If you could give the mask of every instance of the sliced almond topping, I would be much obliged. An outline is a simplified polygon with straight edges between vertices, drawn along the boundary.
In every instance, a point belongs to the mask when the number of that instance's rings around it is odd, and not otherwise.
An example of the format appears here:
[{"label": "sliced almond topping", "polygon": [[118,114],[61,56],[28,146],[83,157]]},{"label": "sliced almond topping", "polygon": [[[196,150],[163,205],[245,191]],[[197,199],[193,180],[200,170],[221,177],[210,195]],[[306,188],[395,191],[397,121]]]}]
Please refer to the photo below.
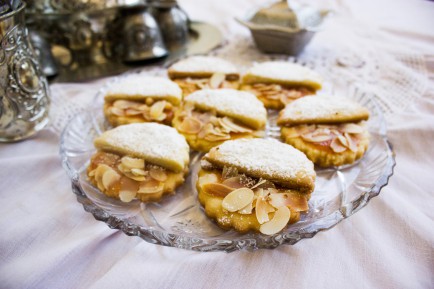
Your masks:
[{"label": "sliced almond topping", "polygon": [[158,101],[153,104],[150,109],[150,116],[151,118],[156,120],[160,120],[161,116],[163,113],[164,109],[166,105],[166,101]]},{"label": "sliced almond topping", "polygon": [[330,128],[326,127],[319,127],[315,130],[314,134],[317,135],[330,135],[331,133]]},{"label": "sliced almond topping", "polygon": [[278,208],[273,217],[272,220],[261,225],[260,230],[260,232],[266,235],[272,235],[277,233],[284,229],[285,227],[288,223],[290,219],[290,211],[287,206],[283,206]]},{"label": "sliced almond topping", "polygon": [[256,217],[259,223],[262,224],[269,221],[269,217],[268,212],[269,214],[268,208],[268,204],[264,197],[258,196],[256,200],[256,204],[255,209]]},{"label": "sliced almond topping", "polygon": [[209,123],[213,117],[215,117],[214,113],[212,112],[208,112],[200,113],[195,111],[194,113],[193,111],[194,116],[203,123]]},{"label": "sliced almond topping", "polygon": [[135,175],[136,176],[145,176],[147,175],[147,171],[146,171],[142,169],[133,168],[132,170],[131,168],[131,173]]},{"label": "sliced almond topping", "polygon": [[244,133],[252,132],[252,129],[247,128],[234,123],[233,120],[228,117],[222,117],[224,118],[220,118],[219,121],[222,127],[226,128],[228,130],[233,132]]},{"label": "sliced almond topping", "polygon": [[348,133],[344,133],[344,135],[346,139],[348,142],[348,147],[352,152],[356,152],[357,150],[357,144],[350,134]]},{"label": "sliced almond topping", "polygon": [[164,190],[164,183],[158,181],[153,179],[151,179],[141,183],[139,188],[138,193],[145,194],[149,194],[158,193]]},{"label": "sliced almond topping", "polygon": [[200,121],[193,117],[185,117],[179,128],[180,131],[185,133],[194,134],[198,133],[201,129],[202,128],[202,124]]},{"label": "sliced almond topping", "polygon": [[202,139],[209,133],[209,131],[213,130],[214,126],[210,123],[206,123],[203,127],[199,132],[197,136]]},{"label": "sliced almond topping", "polygon": [[131,202],[136,196],[137,192],[135,191],[134,191],[123,190],[119,191],[119,197],[122,202]]},{"label": "sliced almond topping", "polygon": [[150,115],[150,108],[148,109],[143,111],[142,114],[144,119],[148,121],[152,120],[152,119]]},{"label": "sliced almond topping", "polygon": [[339,128],[342,132],[356,134],[358,134],[363,132],[363,127],[360,125],[359,125],[352,123],[348,123],[341,125]]},{"label": "sliced almond topping", "polygon": [[111,167],[107,165],[103,164],[99,164],[95,171],[95,180],[97,184],[98,190],[99,188],[102,192],[104,189],[104,187],[102,181],[103,176],[105,172],[111,169]]},{"label": "sliced almond topping", "polygon": [[214,134],[208,134],[203,138],[206,140],[211,142],[215,142],[222,141],[230,139],[230,135],[228,134],[216,134],[212,133]]},{"label": "sliced almond topping", "polygon": [[202,187],[204,191],[208,194],[219,197],[225,197],[234,190],[234,189],[219,183],[204,183]]},{"label": "sliced almond topping", "polygon": [[98,179],[102,181],[102,178],[104,174],[106,171],[111,169],[111,167],[105,164],[99,164],[95,170],[95,178],[98,182]]},{"label": "sliced almond topping", "polygon": [[307,211],[308,209],[308,203],[305,197],[299,194],[295,193],[274,193],[269,196],[270,200],[269,202],[273,207],[278,208],[282,206],[287,206],[291,208],[293,210],[298,212],[301,211]]},{"label": "sliced almond topping", "polygon": [[235,176],[237,177],[232,177],[227,179],[222,182],[222,184],[231,188],[236,189],[245,187],[245,186],[242,182],[242,178],[239,176]]},{"label": "sliced almond topping", "polygon": [[219,88],[221,84],[222,84],[226,77],[226,75],[224,73],[216,72],[211,77],[209,81],[210,87],[210,88],[215,89]]},{"label": "sliced almond topping", "polygon": [[246,206],[238,211],[238,213],[243,214],[251,214],[253,209],[253,204],[254,202],[253,201]]},{"label": "sliced almond topping", "polygon": [[145,165],[145,160],[143,159],[136,158],[125,156],[121,158],[121,164],[125,167],[131,169],[135,168],[138,169],[143,169]]},{"label": "sliced almond topping", "polygon": [[203,187],[203,185],[211,183],[217,183],[218,181],[218,176],[216,174],[210,173],[211,174],[206,174],[200,177],[199,176],[198,183],[200,187]]},{"label": "sliced almond topping", "polygon": [[140,112],[148,111],[150,109],[148,105],[144,104],[141,105],[135,108],[136,109],[142,111]]},{"label": "sliced almond topping", "polygon": [[126,167],[121,163],[120,163],[117,168],[119,168],[117,169],[123,173],[130,173],[131,169],[127,167]]},{"label": "sliced almond topping", "polygon": [[124,172],[124,175],[129,178],[136,181],[141,182],[148,180],[146,176],[139,175],[135,175],[132,173],[128,173]]},{"label": "sliced almond topping", "polygon": [[88,176],[91,177],[95,176],[95,171],[97,170],[93,169],[95,170],[90,170],[92,171],[88,172]]},{"label": "sliced almond topping", "polygon": [[296,127],[296,129],[299,133],[300,135],[315,131],[315,125],[300,125]]},{"label": "sliced almond topping", "polygon": [[164,169],[163,169],[152,167],[149,172],[151,177],[156,180],[162,182],[166,181],[167,177],[167,175]]},{"label": "sliced almond topping", "polygon": [[110,110],[109,110],[111,114],[118,116],[125,116],[125,114],[124,110],[116,107],[111,107]]},{"label": "sliced almond topping", "polygon": [[337,138],[343,146],[348,147],[349,145],[348,141],[343,135],[339,134],[338,133]]},{"label": "sliced almond topping", "polygon": [[130,109],[126,109],[125,112],[126,115],[129,116],[139,115],[142,114],[142,111],[139,110],[134,108],[128,108]]},{"label": "sliced almond topping", "polygon": [[264,197],[268,196],[269,193],[268,190],[263,189],[261,188],[257,188],[257,190],[256,188],[254,192],[255,194],[255,195],[257,198]]},{"label": "sliced almond topping", "polygon": [[115,107],[123,110],[129,108],[137,106],[139,103],[131,101],[125,100],[116,100],[115,102],[114,100],[113,106]]},{"label": "sliced almond topping", "polygon": [[347,148],[341,142],[338,137],[334,139],[333,139],[332,143],[331,141],[330,147],[335,153],[339,153],[345,151]]},{"label": "sliced almond topping", "polygon": [[120,191],[124,191],[137,192],[137,191],[139,187],[139,182],[131,179],[127,177],[122,177],[120,180]]},{"label": "sliced almond topping", "polygon": [[253,187],[250,188],[252,189],[256,188],[260,186],[261,186],[261,185],[266,183],[268,181],[264,179],[260,179]]},{"label": "sliced almond topping", "polygon": [[308,133],[306,134],[302,134],[301,136],[303,140],[310,142],[317,143],[331,140],[333,138],[331,134],[325,135],[319,135],[312,133]]},{"label": "sliced almond topping", "polygon": [[222,203],[222,207],[226,210],[230,212],[235,212],[245,207],[252,202],[254,197],[254,193],[251,189],[245,188],[241,188],[235,190],[230,193],[223,199]]},{"label": "sliced almond topping", "polygon": [[119,181],[119,180],[121,177],[116,171],[111,168],[107,170],[106,170],[102,177],[102,184],[105,189],[109,189],[115,182]]},{"label": "sliced almond topping", "polygon": [[159,121],[164,121],[162,120],[166,119],[167,115],[166,113],[161,113],[159,117],[155,118],[154,119],[154,120]]}]

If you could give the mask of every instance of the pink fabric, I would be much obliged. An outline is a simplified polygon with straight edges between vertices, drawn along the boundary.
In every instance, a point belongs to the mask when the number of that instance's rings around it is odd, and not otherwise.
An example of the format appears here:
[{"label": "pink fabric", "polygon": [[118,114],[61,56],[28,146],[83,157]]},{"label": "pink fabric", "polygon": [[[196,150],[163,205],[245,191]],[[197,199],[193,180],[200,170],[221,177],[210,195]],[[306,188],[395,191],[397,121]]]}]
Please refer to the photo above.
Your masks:
[{"label": "pink fabric", "polygon": [[[106,224],[95,220],[91,214],[85,212],[71,191],[70,181],[62,168],[58,153],[59,136],[48,129],[31,139],[13,144],[0,144],[0,288],[268,288],[434,288],[434,145],[434,76],[424,94],[410,107],[404,111],[388,116],[388,135],[396,153],[397,166],[388,186],[362,210],[329,231],[320,233],[312,239],[303,240],[294,246],[282,246],[274,250],[260,250],[255,252],[213,253],[202,253],[157,246],[108,228]],[[426,1],[400,0],[401,6],[394,1],[336,1],[320,2],[343,14],[354,15],[361,21],[369,21],[371,25],[384,27],[402,41],[418,45],[426,56],[427,69],[434,75],[434,30],[425,25],[433,22],[434,3]],[[187,10],[192,19],[203,20],[216,24],[224,31],[248,33],[233,21],[233,15],[241,16],[262,2],[258,0],[220,1],[202,1],[184,0],[179,3]],[[56,84],[52,86],[52,92],[70,94],[70,103],[88,104],[103,81],[93,83],[71,84]]]}]

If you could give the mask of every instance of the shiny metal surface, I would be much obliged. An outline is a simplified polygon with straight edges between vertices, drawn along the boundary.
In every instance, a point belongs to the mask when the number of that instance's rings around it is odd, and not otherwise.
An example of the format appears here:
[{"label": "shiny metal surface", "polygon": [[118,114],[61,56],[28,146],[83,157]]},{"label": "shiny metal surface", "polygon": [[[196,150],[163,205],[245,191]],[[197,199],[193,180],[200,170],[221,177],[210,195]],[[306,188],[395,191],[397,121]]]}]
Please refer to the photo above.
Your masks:
[{"label": "shiny metal surface", "polygon": [[116,30],[121,36],[118,42],[121,59],[126,62],[132,62],[158,58],[165,56],[168,54],[162,38],[159,26],[152,15],[148,11],[148,6],[133,6],[135,7],[121,8],[119,17],[120,25]]},{"label": "shiny metal surface", "polygon": [[169,50],[175,50],[181,48],[187,44],[189,36],[188,34],[189,22],[190,22],[187,14],[178,6],[176,1],[160,1],[152,2],[151,12],[155,18],[162,32],[163,38],[165,43]]},{"label": "shiny metal surface", "polygon": [[[53,53],[61,74],[66,73],[70,76],[79,70],[83,72],[78,78],[79,81],[119,73],[125,65],[139,65],[149,61],[158,61],[169,53],[178,55],[180,51],[185,51],[191,39],[190,24],[187,16],[174,0],[44,0],[31,0],[26,10],[28,27],[35,31],[53,47]],[[77,80],[75,76],[65,78]],[[65,79],[62,75],[59,79]]]},{"label": "shiny metal surface", "polygon": [[323,21],[330,11],[323,10],[317,10],[309,6],[298,4],[294,1],[290,1],[291,5],[289,7],[286,1],[282,1],[272,4],[271,6],[261,9],[244,19],[235,19],[240,23],[250,29],[253,38],[256,45],[261,51],[269,53],[280,53],[292,55],[296,55],[300,53],[319,29]]},{"label": "shiny metal surface", "polygon": [[55,60],[53,54],[52,56],[51,47],[47,40],[41,36],[39,32],[29,30],[30,41],[34,50],[35,54],[40,65],[41,69],[45,76],[50,77],[54,76],[54,75],[58,74],[58,68]]},{"label": "shiny metal surface", "polygon": [[48,121],[48,109],[49,103],[47,82],[41,71],[37,60],[29,40],[28,33],[25,23],[24,12],[25,4],[22,4],[18,9],[0,16],[0,142],[16,141],[29,137],[45,126]]},{"label": "shiny metal surface", "polygon": [[[222,43],[223,37],[218,28],[209,24],[202,22],[191,21],[190,27],[186,46],[171,52],[166,58],[152,59],[146,61],[126,63],[116,58],[102,58],[98,65],[82,65],[78,64],[73,66],[63,65],[59,65],[59,74],[49,82],[75,82],[93,79],[101,77],[119,74],[132,69],[137,69],[149,64],[169,65],[181,57],[186,55],[203,54],[208,52],[220,45]],[[61,46],[53,46],[53,55],[59,63],[64,63],[68,64],[71,60],[71,56],[68,50]]]}]

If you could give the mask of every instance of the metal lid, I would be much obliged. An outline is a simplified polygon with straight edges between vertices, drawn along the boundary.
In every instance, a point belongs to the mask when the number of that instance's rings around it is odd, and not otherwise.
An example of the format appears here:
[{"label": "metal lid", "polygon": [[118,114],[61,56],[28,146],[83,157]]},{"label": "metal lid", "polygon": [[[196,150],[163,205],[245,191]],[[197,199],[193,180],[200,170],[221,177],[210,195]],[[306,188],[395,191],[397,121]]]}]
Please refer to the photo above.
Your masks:
[{"label": "metal lid", "polygon": [[296,32],[303,29],[311,30],[316,28],[321,24],[323,19],[328,13],[328,11],[321,11],[311,6],[299,4],[298,2],[292,1],[283,1],[272,4],[268,7],[260,9],[249,19],[246,21],[242,21],[245,25],[251,28],[264,29],[264,28],[269,29],[280,30],[288,32]]}]

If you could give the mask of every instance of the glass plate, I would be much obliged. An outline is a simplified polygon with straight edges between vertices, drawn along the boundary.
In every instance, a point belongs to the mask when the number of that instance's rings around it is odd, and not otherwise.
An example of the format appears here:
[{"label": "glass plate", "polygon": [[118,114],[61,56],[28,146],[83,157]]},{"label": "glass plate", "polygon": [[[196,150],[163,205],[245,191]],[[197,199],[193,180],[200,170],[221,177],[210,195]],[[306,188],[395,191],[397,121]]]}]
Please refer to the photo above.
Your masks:
[{"label": "glass plate", "polygon": [[[197,199],[197,192],[195,186],[201,153],[191,152],[190,172],[184,184],[178,188],[175,195],[166,197],[159,203],[142,203],[138,201],[126,203],[107,197],[87,181],[86,172],[90,157],[94,152],[93,139],[108,127],[103,115],[101,106],[96,104],[101,100],[101,92],[97,97],[95,106],[90,111],[81,113],[71,120],[65,128],[61,137],[60,152],[63,165],[71,179],[73,192],[86,211],[92,213],[95,218],[108,224],[109,228],[118,229],[131,236],[138,236],[150,243],[199,251],[224,251],[229,252],[242,249],[251,250],[262,248],[272,249],[284,244],[292,245],[305,238],[311,238],[320,231],[327,230],[361,209],[387,184],[395,165],[394,152],[386,137],[386,126],[382,115],[373,98],[355,87],[346,94],[369,109],[371,114],[368,124],[371,140],[369,149],[363,158],[354,165],[336,168],[324,169],[316,168],[317,176],[315,190],[309,202],[309,212],[302,214],[299,222],[288,226],[281,232],[272,236],[268,236],[257,233],[240,234],[232,230],[228,231],[223,230],[206,217]],[[277,113],[270,113],[267,126],[267,137],[279,139],[279,129],[275,124]]]}]

